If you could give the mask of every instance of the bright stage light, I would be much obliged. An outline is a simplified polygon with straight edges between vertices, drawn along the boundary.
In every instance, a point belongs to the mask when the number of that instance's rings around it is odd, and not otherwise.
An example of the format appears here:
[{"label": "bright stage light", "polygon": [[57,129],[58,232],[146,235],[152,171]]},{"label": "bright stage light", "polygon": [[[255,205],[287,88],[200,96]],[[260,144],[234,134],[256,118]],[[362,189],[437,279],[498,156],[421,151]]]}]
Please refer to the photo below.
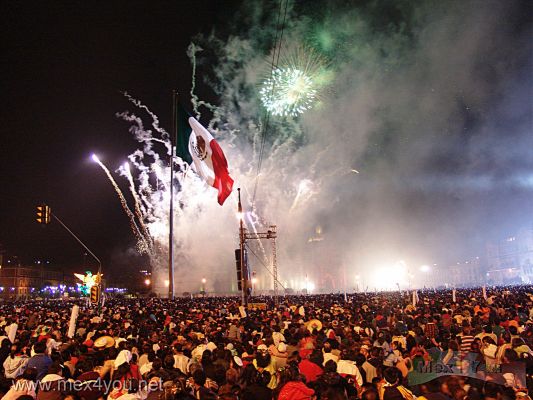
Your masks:
[{"label": "bright stage light", "polygon": [[379,290],[389,291],[392,290],[398,290],[398,286],[405,287],[408,281],[408,273],[405,262],[401,261],[393,265],[380,267],[375,269],[369,280],[369,287]]},{"label": "bright stage light", "polygon": [[93,161],[98,163],[99,162],[99,158],[95,155],[97,154],[92,154],[91,158],[92,158]]},{"label": "bright stage light", "polygon": [[146,279],[144,282],[146,286],[149,286],[151,282],[150,279]]},{"label": "bright stage light", "polygon": [[164,283],[165,287],[169,287],[169,280],[165,280]]},{"label": "bright stage light", "polygon": [[423,272],[428,272],[430,271],[430,267],[427,265],[424,265],[420,266],[420,271]]}]

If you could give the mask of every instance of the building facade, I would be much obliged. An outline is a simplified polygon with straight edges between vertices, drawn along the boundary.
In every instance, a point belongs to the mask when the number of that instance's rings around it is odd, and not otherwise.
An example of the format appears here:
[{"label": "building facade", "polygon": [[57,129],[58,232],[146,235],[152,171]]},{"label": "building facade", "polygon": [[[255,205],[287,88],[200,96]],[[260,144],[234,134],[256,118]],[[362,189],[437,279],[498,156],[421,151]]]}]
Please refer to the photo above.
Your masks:
[{"label": "building facade", "polygon": [[66,274],[62,271],[54,270],[44,266],[38,267],[34,266],[8,265],[0,267],[0,298],[16,298],[28,296],[38,292],[46,286],[53,287],[58,287],[61,285],[75,286],[75,277],[71,274]]},{"label": "building facade", "polygon": [[533,229],[521,229],[514,235],[506,238],[496,243],[489,243],[487,246],[487,256],[488,266],[486,275],[487,277],[487,283],[500,285],[524,283],[533,283]]},{"label": "building facade", "polygon": [[475,257],[463,262],[459,262],[444,269],[441,274],[441,282],[447,287],[467,287],[480,286],[485,284],[486,269],[486,265],[481,257]]}]

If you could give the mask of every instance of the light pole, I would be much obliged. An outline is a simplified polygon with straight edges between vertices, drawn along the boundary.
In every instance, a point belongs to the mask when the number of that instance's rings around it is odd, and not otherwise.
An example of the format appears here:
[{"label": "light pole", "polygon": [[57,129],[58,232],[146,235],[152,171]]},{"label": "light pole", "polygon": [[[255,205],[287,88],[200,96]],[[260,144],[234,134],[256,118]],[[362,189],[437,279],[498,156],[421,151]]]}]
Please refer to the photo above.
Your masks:
[{"label": "light pole", "polygon": [[[53,217],[73,238],[98,262],[98,270],[95,282],[98,288],[98,308],[100,308],[101,302],[102,280],[102,264],[100,260],[81,240],[78,236],[74,234],[74,232],[67,227],[53,212],[52,214],[50,207],[47,206],[49,216]],[[97,156],[93,156],[93,158]]]},{"label": "light pole", "polygon": [[244,251],[245,249],[245,237],[243,219],[243,212],[240,194],[240,188],[238,188],[238,205],[239,227],[239,243],[240,255],[241,277],[241,305],[246,308],[247,300],[246,295],[247,277],[247,273],[245,263]]}]

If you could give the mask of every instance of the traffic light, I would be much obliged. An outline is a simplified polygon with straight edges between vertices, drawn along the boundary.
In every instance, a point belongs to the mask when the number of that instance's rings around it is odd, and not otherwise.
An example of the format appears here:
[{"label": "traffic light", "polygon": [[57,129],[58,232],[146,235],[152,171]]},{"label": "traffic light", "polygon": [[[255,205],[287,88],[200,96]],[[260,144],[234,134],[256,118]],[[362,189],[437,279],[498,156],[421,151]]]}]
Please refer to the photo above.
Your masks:
[{"label": "traffic light", "polygon": [[99,302],[100,294],[100,287],[97,285],[95,285],[91,287],[90,294],[90,299],[91,303],[95,304]]},{"label": "traffic light", "polygon": [[45,205],[39,205],[38,207],[37,205],[36,217],[36,221],[40,224],[41,224],[45,225],[50,223],[51,217],[51,210],[49,206]]},{"label": "traffic light", "polygon": [[37,206],[37,217],[36,221],[40,224],[45,224],[45,206],[39,205],[41,206]]}]

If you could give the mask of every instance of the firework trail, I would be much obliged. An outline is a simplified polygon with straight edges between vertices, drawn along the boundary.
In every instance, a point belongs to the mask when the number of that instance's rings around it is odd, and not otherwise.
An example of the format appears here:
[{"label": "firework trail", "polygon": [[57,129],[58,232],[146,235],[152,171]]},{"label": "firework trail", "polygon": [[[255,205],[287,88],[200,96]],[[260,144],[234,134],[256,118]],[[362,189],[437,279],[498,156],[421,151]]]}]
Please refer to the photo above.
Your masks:
[{"label": "firework trail", "polygon": [[134,200],[134,210],[145,241],[150,251],[152,250],[153,245],[150,233],[147,227],[144,222],[144,218],[139,197],[135,189],[135,186],[129,165],[128,163],[125,163],[121,170],[125,175],[129,183],[129,188],[131,193]]},{"label": "firework trail", "polygon": [[147,253],[149,250],[149,246],[144,237],[141,233],[135,221],[135,217],[129,208],[126,200],[122,192],[106,166],[101,162],[97,156],[93,154],[92,158],[104,171],[111,182],[118,196],[120,201],[123,208],[130,220],[130,226],[134,234],[138,241],[138,250],[142,253]]},{"label": "firework trail", "polygon": [[143,214],[149,213],[152,209],[152,205],[149,197],[152,191],[149,181],[149,176],[152,168],[143,164],[142,161],[144,157],[144,153],[140,150],[137,150],[132,154],[127,157],[130,161],[140,172],[137,177],[139,184],[138,198],[142,201],[142,206]]},{"label": "firework trail", "polygon": [[190,92],[191,98],[191,102],[196,118],[199,120],[201,116],[199,109],[200,105],[206,107],[209,111],[213,113],[213,117],[210,121],[208,127],[209,129],[213,129],[214,124],[220,120],[220,108],[209,103],[199,99],[199,97],[194,93],[196,86],[196,53],[203,51],[201,47],[191,42],[187,50],[187,54],[191,61],[192,72],[191,81],[191,88]]},{"label": "firework trail", "polygon": [[130,127],[130,132],[132,132],[138,141],[144,143],[144,147],[143,150],[144,154],[154,157],[156,160],[160,158],[159,154],[153,150],[153,142],[161,143],[165,146],[167,150],[167,154],[170,155],[171,150],[170,139],[162,139],[153,137],[150,130],[145,130],[143,124],[142,119],[134,115],[127,112],[117,113],[116,116],[128,122],[132,122],[136,124]]},{"label": "firework trail", "polygon": [[299,184],[297,194],[289,211],[290,212],[294,211],[299,205],[300,203],[308,201],[312,196],[316,194],[314,189],[314,185],[312,181],[308,179],[303,179]]},{"label": "firework trail", "polygon": [[149,114],[152,119],[152,126],[155,130],[161,134],[161,139],[159,139],[152,137],[150,139],[164,144],[167,148],[167,154],[170,155],[171,153],[170,141],[170,137],[168,133],[164,128],[160,127],[159,122],[157,115],[153,113],[150,109],[139,100],[134,98],[126,92],[122,94],[132,103],[137,107],[144,110]]},{"label": "firework trail", "polygon": [[[258,234],[257,226],[260,222],[260,218],[256,211],[256,209],[253,205],[251,211],[245,213],[246,218],[248,221],[251,228],[256,235]],[[268,259],[265,248],[261,240],[257,241],[262,254],[264,263],[266,266],[268,263]],[[244,191],[245,190],[248,197],[248,201],[251,205],[251,196],[246,187],[244,187]]]},{"label": "firework trail", "polygon": [[[246,216],[253,231],[257,236],[258,232],[258,231],[256,227],[256,222],[253,218],[257,216],[256,215],[254,211],[246,213]],[[261,240],[259,240],[255,242],[257,242],[261,250],[262,255],[264,260],[263,261],[264,265],[268,265],[268,259],[267,257],[265,248]]]}]

